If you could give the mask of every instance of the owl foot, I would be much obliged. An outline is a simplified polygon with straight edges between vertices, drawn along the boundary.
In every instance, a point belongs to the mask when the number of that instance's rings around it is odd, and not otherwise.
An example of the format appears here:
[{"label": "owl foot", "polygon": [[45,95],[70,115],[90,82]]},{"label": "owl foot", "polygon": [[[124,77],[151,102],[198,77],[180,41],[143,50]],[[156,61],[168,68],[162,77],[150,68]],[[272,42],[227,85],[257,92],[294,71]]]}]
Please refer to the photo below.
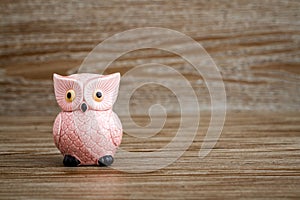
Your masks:
[{"label": "owl foot", "polygon": [[80,161],[74,157],[70,155],[65,155],[63,160],[63,164],[68,167],[75,167],[79,165],[80,163]]},{"label": "owl foot", "polygon": [[98,163],[101,168],[102,167],[109,166],[113,163],[114,159],[111,155],[106,155],[102,157],[98,160]]}]

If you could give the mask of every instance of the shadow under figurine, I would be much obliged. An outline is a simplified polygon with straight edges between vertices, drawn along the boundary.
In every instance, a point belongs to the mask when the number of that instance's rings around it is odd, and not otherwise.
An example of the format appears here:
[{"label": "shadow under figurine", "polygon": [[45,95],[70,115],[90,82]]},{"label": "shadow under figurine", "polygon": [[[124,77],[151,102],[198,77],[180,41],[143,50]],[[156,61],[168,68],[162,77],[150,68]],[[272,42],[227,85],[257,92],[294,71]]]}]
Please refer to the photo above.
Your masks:
[{"label": "shadow under figurine", "polygon": [[73,167],[81,165],[91,165],[108,166],[112,164],[114,160],[114,155],[122,139],[122,125],[117,115],[111,110],[117,98],[120,80],[120,74],[116,73],[109,75],[101,75],[84,73],[82,74],[75,74],[68,76],[53,75],[55,95],[58,104],[62,110],[56,118],[53,127],[53,131],[54,141],[56,146],[64,156],[63,165]]}]

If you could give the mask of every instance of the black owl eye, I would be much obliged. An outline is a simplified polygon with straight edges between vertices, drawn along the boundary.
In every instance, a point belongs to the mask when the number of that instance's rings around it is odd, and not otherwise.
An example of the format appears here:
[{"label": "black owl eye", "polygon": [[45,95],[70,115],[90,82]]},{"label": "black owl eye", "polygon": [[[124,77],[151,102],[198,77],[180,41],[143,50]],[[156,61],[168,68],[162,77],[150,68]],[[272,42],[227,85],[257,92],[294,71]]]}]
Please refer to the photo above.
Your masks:
[{"label": "black owl eye", "polygon": [[93,97],[95,101],[100,102],[103,100],[103,96],[102,92],[97,90],[97,91],[94,92]]},{"label": "black owl eye", "polygon": [[100,98],[102,97],[102,93],[98,91],[97,93],[96,91],[96,95],[99,99]]},{"label": "black owl eye", "polygon": [[76,94],[75,96],[75,91],[73,90],[68,90],[66,93],[66,94],[65,98],[67,102],[72,102],[75,98]]}]

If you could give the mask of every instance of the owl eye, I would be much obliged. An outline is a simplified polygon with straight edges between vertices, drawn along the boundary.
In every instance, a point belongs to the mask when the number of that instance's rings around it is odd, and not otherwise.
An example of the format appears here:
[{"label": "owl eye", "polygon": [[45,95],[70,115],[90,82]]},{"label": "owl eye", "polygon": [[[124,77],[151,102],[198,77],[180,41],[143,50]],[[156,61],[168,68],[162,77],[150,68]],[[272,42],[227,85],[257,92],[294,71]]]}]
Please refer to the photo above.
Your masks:
[{"label": "owl eye", "polygon": [[101,91],[97,90],[96,90],[93,95],[94,100],[98,102],[101,102],[103,99],[103,95]]},{"label": "owl eye", "polygon": [[75,99],[76,95],[75,96],[75,91],[71,89],[72,90],[68,90],[66,93],[66,94],[65,98],[67,102],[71,102]]}]

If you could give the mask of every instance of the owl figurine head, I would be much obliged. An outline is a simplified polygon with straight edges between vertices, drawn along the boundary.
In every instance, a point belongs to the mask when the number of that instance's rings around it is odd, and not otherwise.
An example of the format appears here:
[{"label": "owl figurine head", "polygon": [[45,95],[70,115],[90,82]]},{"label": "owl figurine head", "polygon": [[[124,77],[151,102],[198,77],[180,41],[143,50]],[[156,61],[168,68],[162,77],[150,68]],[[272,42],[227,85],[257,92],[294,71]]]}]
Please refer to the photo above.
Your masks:
[{"label": "owl figurine head", "polygon": [[80,74],[75,74],[68,76],[62,76],[55,73],[53,76],[55,95],[58,105],[61,107],[62,111],[80,111],[85,112],[88,110],[103,111],[111,109],[117,98],[120,80],[120,73],[116,73],[108,75],[102,75],[86,73]]}]

